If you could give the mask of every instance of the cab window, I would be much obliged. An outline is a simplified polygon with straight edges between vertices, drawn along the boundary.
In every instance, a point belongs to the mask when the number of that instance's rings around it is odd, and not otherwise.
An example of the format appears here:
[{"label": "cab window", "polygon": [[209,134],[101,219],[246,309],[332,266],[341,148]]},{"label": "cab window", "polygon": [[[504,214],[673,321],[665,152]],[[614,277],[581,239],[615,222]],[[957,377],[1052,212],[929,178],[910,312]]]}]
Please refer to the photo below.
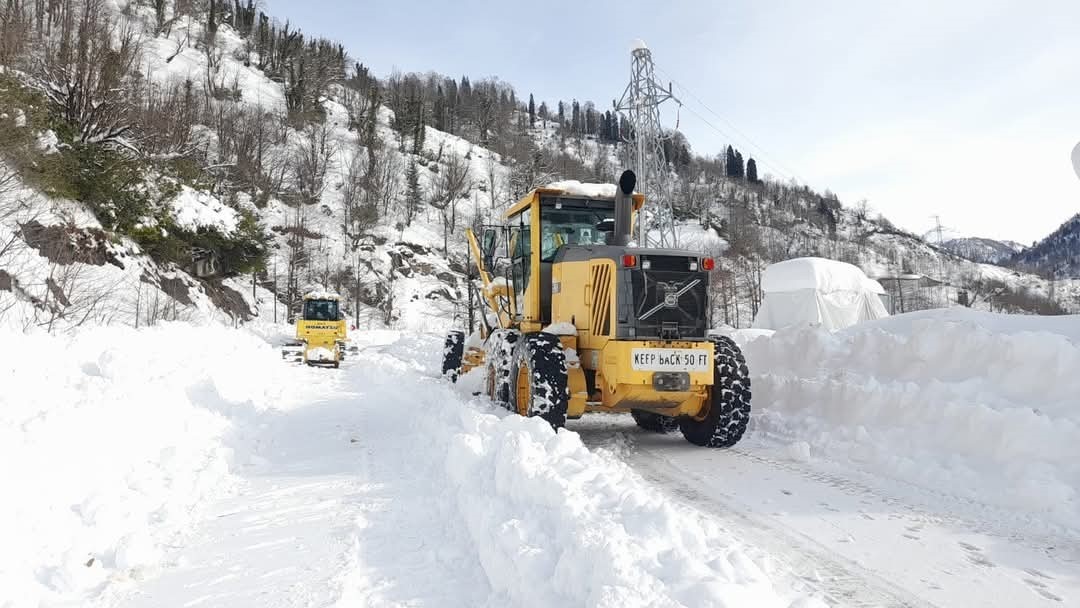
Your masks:
[{"label": "cab window", "polygon": [[337,301],[327,300],[307,300],[304,304],[304,312],[303,317],[305,321],[339,321],[339,309]]},{"label": "cab window", "polygon": [[582,208],[564,207],[560,208],[546,208],[542,209],[541,248],[541,258],[543,262],[552,262],[558,250],[562,245],[602,245],[606,243],[607,233],[601,227],[610,224],[614,217],[614,210],[610,208]]},{"label": "cab window", "polygon": [[531,230],[528,221],[529,215],[526,211],[519,220],[519,225],[510,227],[510,246],[512,279],[514,291],[516,295],[516,314],[523,314],[524,297],[522,297],[530,279],[531,273]]}]

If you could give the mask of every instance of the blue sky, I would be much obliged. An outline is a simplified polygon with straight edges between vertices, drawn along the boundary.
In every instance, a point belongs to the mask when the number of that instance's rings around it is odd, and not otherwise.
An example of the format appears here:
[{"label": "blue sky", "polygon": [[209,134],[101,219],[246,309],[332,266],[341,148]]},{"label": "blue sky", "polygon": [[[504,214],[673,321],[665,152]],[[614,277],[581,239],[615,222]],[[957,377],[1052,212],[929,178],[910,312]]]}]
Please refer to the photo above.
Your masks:
[{"label": "blue sky", "polygon": [[[640,37],[649,44],[663,77],[685,86],[680,125],[698,154],[716,154],[729,142],[758,158],[762,171],[834,191],[849,205],[862,199],[894,221],[919,233],[930,229],[933,214],[963,234],[1030,241],[1043,237],[1080,209],[1080,185],[1068,158],[1080,135],[1080,2],[991,0],[909,1],[901,2],[820,0],[816,2],[744,1],[602,2],[370,1],[354,3],[339,0],[266,0],[271,13],[308,31],[343,41],[351,54],[382,76],[397,70],[499,78],[513,84],[522,98],[533,92],[538,100],[587,99],[606,109],[629,80],[630,41]],[[664,120],[673,127],[676,117],[673,107]]]}]

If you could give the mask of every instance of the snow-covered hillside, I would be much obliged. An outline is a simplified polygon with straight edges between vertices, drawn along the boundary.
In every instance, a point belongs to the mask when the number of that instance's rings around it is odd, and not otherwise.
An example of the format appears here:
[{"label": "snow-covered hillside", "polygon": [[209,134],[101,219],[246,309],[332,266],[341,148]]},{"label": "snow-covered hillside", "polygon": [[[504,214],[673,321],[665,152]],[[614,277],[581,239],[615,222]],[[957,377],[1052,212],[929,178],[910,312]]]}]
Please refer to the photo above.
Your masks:
[{"label": "snow-covered hillside", "polygon": [[[95,290],[109,297],[69,296],[65,287],[53,288],[57,267],[25,246],[21,225],[33,219],[52,232],[109,228],[85,206],[18,180],[0,198],[18,207],[18,213],[0,213],[0,236],[23,253],[0,252],[0,311],[11,325],[50,325],[58,315],[69,325],[85,316],[77,300],[92,300],[95,322],[142,324],[166,318],[242,321],[260,315],[286,317],[308,286],[320,285],[343,293],[349,314],[360,326],[442,329],[465,318],[465,227],[497,218],[528,187],[562,179],[612,182],[626,161],[617,144],[572,130],[549,117],[529,128],[523,110],[510,110],[501,131],[449,134],[421,121],[419,132],[389,108],[414,109],[421,79],[379,83],[359,68],[349,79],[329,80],[297,116],[298,83],[272,73],[264,33],[238,18],[219,23],[211,37],[204,16],[194,13],[164,20],[150,7],[124,1],[101,6],[141,35],[138,82],[146,82],[146,96],[182,104],[202,87],[206,108],[141,142],[162,149],[147,156],[167,164],[146,169],[144,190],[163,193],[153,204],[156,216],[143,218],[129,231],[106,229],[96,237],[122,249],[130,261],[122,272],[89,268],[80,258],[63,268],[65,275],[94,275]],[[715,162],[700,157],[672,174],[669,196],[677,203],[681,246],[723,257],[717,267],[714,318],[732,326],[748,326],[761,297],[757,278],[766,264],[809,254],[856,263],[876,279],[920,274],[938,287],[898,295],[905,309],[956,305],[965,290],[976,308],[1022,311],[1057,309],[1080,308],[1080,288],[971,261],[891,228],[887,222],[796,185],[747,181],[717,173]],[[249,215],[269,241],[265,259],[244,261],[257,275],[242,277],[227,269],[203,282],[189,275],[203,263],[194,256],[224,256],[218,242],[235,234]],[[37,156],[53,158],[69,149],[25,97],[14,96],[0,110],[0,121],[27,132]],[[191,261],[176,258],[176,231],[217,234],[209,251],[194,246]],[[167,165],[176,157],[203,165],[198,171]],[[983,298],[977,294],[1005,289],[1014,297]],[[171,148],[158,140],[184,142]],[[155,311],[144,316],[147,300]],[[508,95],[505,87],[491,94]]]},{"label": "snow-covered hillside", "polygon": [[1029,249],[1018,254],[1013,262],[1022,268],[1028,268],[1059,279],[1080,279],[1080,213],[1064,223],[1053,233]]}]

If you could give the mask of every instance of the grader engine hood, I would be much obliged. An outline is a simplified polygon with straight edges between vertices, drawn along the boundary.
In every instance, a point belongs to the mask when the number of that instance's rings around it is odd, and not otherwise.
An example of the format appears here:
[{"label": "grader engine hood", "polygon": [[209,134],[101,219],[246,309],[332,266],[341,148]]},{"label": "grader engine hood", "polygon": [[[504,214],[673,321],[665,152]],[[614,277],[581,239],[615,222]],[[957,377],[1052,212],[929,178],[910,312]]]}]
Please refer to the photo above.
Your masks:
[{"label": "grader engine hood", "polygon": [[677,251],[628,249],[624,257],[632,257],[636,263],[632,266],[625,265],[619,275],[618,328],[617,339],[653,338],[667,340],[703,339],[706,335],[708,273],[700,269],[700,258],[695,254]]},{"label": "grader engine hood", "polygon": [[[579,279],[587,284],[586,293],[568,293],[559,304],[568,308],[556,314],[560,320],[568,320],[573,315],[588,315],[592,334],[623,340],[705,340],[707,327],[709,274],[702,266],[702,255],[693,252],[665,249],[650,249],[612,246],[565,247],[555,258],[556,266],[564,262],[569,266],[584,263],[589,265],[589,279]],[[587,311],[570,311],[576,301],[587,301]],[[564,288],[560,283],[556,288],[561,293]],[[562,281],[568,275],[558,273]]]}]

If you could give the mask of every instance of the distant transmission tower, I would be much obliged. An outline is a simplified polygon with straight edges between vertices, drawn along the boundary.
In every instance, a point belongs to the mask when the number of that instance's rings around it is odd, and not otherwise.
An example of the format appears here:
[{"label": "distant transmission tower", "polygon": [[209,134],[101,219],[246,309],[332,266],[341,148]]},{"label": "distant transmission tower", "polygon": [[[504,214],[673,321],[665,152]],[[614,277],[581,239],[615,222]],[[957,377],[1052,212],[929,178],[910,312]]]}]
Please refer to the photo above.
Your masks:
[{"label": "distant transmission tower", "polygon": [[[678,247],[671,197],[666,188],[668,169],[663,149],[659,105],[668,100],[674,100],[681,105],[680,101],[673,97],[670,84],[666,90],[654,79],[654,65],[651,52],[642,40],[635,40],[632,49],[632,61],[631,80],[618,103],[614,104],[617,112],[622,112],[626,115],[632,129],[635,146],[634,167],[641,190],[647,197],[647,208],[642,210],[639,219],[639,243],[643,246],[648,246],[647,231],[651,228],[659,233],[659,246],[664,247]],[[652,215],[647,222],[647,212]]]},{"label": "distant transmission tower", "polygon": [[936,225],[935,230],[937,238],[937,243],[940,247],[944,242],[943,233],[943,227],[939,215],[934,215],[930,217],[935,220]]}]

